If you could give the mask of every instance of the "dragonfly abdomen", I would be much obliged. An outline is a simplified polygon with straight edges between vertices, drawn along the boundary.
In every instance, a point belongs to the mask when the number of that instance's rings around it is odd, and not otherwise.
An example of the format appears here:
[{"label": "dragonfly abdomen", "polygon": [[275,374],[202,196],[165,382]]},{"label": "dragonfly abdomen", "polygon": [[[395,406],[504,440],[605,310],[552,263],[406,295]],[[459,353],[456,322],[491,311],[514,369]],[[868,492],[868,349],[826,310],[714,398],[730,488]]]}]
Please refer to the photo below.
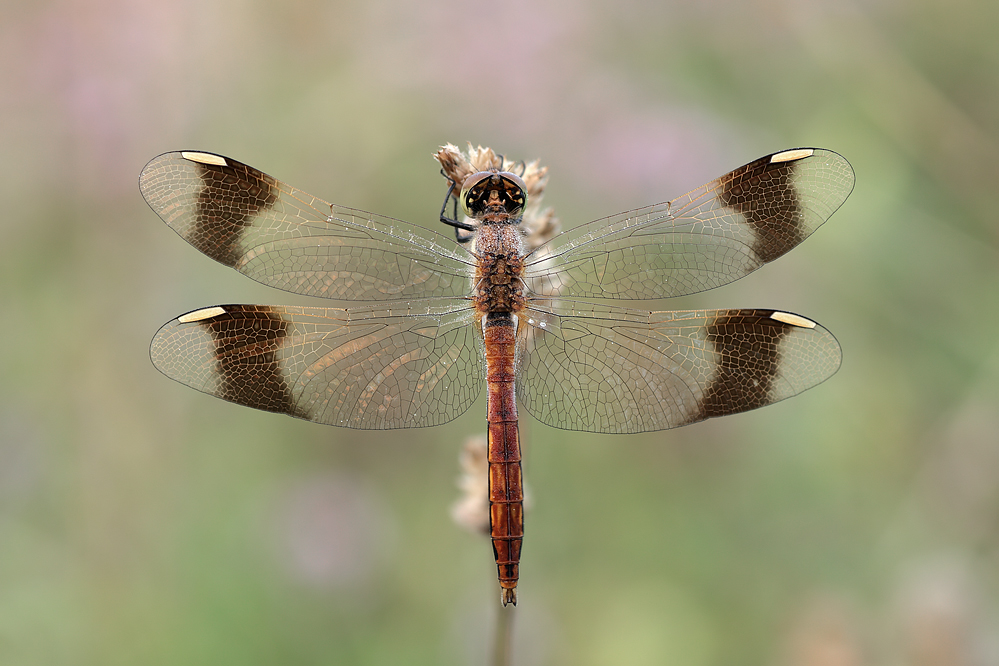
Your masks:
[{"label": "dragonfly abdomen", "polygon": [[487,410],[490,522],[490,530],[504,605],[516,602],[516,588],[519,577],[519,565],[523,535],[523,490],[517,409],[515,399],[514,373],[516,336],[513,316],[509,313],[486,314],[484,328],[487,369]]}]

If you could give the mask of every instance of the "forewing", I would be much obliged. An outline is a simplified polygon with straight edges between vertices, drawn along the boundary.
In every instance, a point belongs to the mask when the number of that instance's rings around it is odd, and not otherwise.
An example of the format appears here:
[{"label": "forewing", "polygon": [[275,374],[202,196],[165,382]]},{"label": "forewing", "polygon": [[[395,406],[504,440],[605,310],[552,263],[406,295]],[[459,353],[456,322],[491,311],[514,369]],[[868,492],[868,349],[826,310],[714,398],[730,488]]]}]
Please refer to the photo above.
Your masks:
[{"label": "forewing", "polygon": [[648,312],[581,303],[538,300],[519,318],[517,396],[521,405],[542,423],[563,429],[605,433],[634,433],[674,428],[710,418],[754,409],[788,398],[818,384],[834,374],[842,361],[840,347],[830,332],[804,317],[772,310],[713,310]]},{"label": "forewing", "polygon": [[159,330],[151,344],[151,357],[158,370],[179,382],[231,402],[268,411],[279,412],[324,424],[363,429],[383,429],[431,426],[445,423],[464,413],[479,394],[484,377],[482,340],[466,301],[434,299],[433,303],[412,302],[400,310],[363,308],[349,309],[230,305],[201,309],[170,321]]},{"label": "forewing", "polygon": [[361,211],[330,204],[287,185],[254,168],[231,159],[203,152],[170,152],[150,160],[140,175],[139,188],[151,208],[174,230],[202,253],[264,284],[295,293],[346,301],[377,300],[466,295],[470,290],[471,255],[444,236],[415,225]]},{"label": "forewing", "polygon": [[838,209],[854,188],[854,171],[843,157],[832,151],[808,148],[785,151],[760,158],[673,201],[597,220],[557,236],[527,256],[524,282],[531,291],[542,296],[575,298],[654,299],[690,294],[727,284],[778,258],[802,242]]}]

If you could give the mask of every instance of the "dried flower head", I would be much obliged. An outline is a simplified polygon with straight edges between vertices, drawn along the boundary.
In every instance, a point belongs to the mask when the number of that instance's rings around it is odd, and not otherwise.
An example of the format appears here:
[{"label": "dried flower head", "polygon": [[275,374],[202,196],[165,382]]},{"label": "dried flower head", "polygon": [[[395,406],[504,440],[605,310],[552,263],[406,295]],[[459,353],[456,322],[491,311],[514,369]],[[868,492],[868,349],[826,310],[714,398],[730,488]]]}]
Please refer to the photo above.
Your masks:
[{"label": "dried flower head", "polygon": [[451,513],[453,520],[462,527],[474,533],[490,534],[489,517],[487,442],[484,435],[467,438],[460,455],[460,465],[462,472],[457,484],[462,493],[460,499],[452,506]]},{"label": "dried flower head", "polygon": [[[452,194],[457,201],[461,186],[467,177],[481,171],[493,169],[514,172],[522,178],[527,188],[528,202],[523,214],[521,227],[525,235],[525,247],[528,252],[536,248],[557,234],[561,225],[552,208],[542,210],[540,204],[547,181],[547,167],[541,167],[538,160],[527,163],[522,161],[516,162],[497,154],[489,147],[473,147],[469,142],[467,153],[462,153],[455,145],[447,144],[440,148],[434,157],[442,167],[442,174],[457,186]],[[466,216],[462,221],[469,223],[475,223]]]}]

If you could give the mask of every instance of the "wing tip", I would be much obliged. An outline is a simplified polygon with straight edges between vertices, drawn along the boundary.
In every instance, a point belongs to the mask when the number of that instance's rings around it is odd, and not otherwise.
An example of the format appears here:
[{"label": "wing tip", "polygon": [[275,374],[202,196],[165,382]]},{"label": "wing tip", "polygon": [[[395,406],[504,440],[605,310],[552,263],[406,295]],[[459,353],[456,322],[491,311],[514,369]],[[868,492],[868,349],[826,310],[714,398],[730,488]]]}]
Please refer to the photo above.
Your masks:
[{"label": "wing tip", "polygon": [[182,151],[180,154],[182,158],[201,164],[219,166],[229,166],[228,162],[226,158],[221,156],[209,153],[194,151]]},{"label": "wing tip", "polygon": [[795,327],[812,329],[817,326],[816,322],[795,314],[781,311],[774,311],[770,316],[770,318],[775,320]]},{"label": "wing tip", "polygon": [[810,148],[802,148],[800,149],[796,149],[788,150],[773,154],[770,159],[770,163],[779,163],[799,160],[814,154],[814,149]]},{"label": "wing tip", "polygon": [[177,318],[178,323],[182,324],[199,322],[226,313],[225,309],[216,305],[215,307],[203,308],[183,315]]}]

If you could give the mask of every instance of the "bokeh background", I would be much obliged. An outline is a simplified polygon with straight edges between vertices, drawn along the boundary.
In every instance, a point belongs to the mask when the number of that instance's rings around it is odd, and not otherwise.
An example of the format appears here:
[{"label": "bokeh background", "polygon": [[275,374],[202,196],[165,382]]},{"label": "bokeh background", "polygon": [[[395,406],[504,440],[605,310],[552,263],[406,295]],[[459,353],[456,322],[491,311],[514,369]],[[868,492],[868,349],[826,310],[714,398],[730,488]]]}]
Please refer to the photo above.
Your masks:
[{"label": "bokeh background", "polygon": [[445,185],[430,154],[443,142],[480,142],[516,158],[541,158],[552,170],[546,199],[567,226],[678,195],[764,153],[808,144],[845,154],[857,170],[857,188],[842,209],[802,247],[747,279],[678,304],[682,307],[776,307],[814,317],[838,335],[846,357],[838,376],[798,398],[752,413],[647,436],[600,436],[556,431],[524,417],[525,468],[532,495],[515,632],[516,663],[831,666],[978,666],[999,661],[999,4],[979,0],[686,2],[592,1],[242,2],[235,0],[6,0],[0,6],[0,664],[9,665],[485,664],[499,600],[490,545],[450,521],[461,443],[484,429],[484,401],[447,427],[379,433],[340,430],[233,406],[168,381],[148,362],[147,345],[157,327],[179,313],[220,302],[299,303],[306,300],[267,289],[199,255],[164,225],[143,203],[135,183],[144,162],[165,150],[200,149],[230,155],[331,201],[433,226]]}]

